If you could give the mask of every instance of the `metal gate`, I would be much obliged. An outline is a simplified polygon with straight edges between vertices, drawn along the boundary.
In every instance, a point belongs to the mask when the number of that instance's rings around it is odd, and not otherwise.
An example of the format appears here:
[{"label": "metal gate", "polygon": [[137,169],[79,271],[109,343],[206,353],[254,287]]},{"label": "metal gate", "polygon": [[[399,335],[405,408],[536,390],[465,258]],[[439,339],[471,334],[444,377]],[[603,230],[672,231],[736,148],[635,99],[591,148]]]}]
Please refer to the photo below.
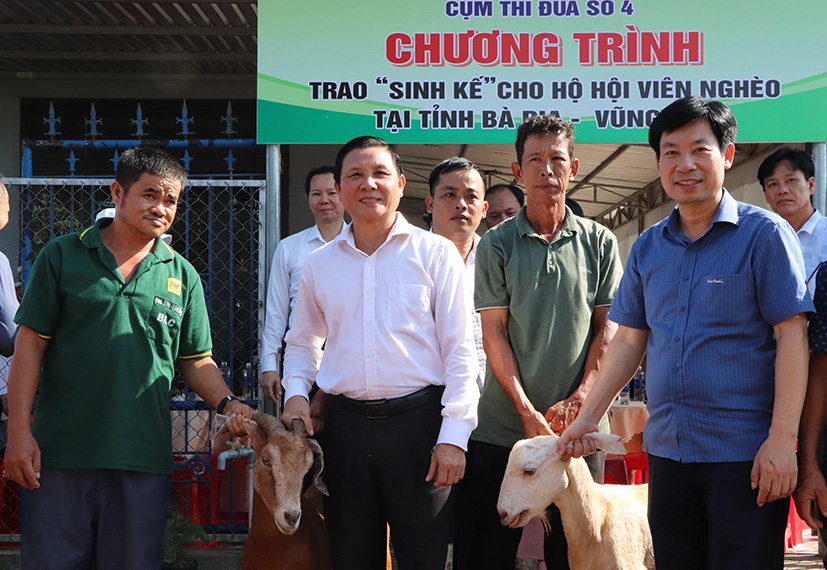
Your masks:
[{"label": "metal gate", "polygon": [[[202,278],[213,337],[215,361],[222,363],[228,384],[236,394],[250,400],[257,399],[254,371],[258,370],[260,308],[263,304],[264,250],[261,246],[264,229],[261,219],[265,180],[191,180],[182,193],[176,219],[170,231],[173,247],[192,263]],[[181,511],[206,527],[210,534],[246,532],[248,519],[245,465],[231,465],[229,471],[218,472],[216,455],[223,450],[224,439],[215,442],[211,436],[214,430],[212,410],[183,384],[183,379],[176,377],[171,410],[173,425],[173,448],[176,470],[173,476],[173,500]],[[20,222],[20,274],[24,288],[36,255],[51,238],[87,227],[101,209],[112,206],[109,191],[110,179],[35,179],[14,178],[6,180],[11,193],[19,196],[19,210],[14,214]],[[15,485],[3,481],[0,540],[15,540],[17,532]]]},{"label": "metal gate", "polygon": [[[182,193],[176,219],[170,231],[173,247],[193,264],[202,279],[212,330],[215,360],[222,365],[228,384],[236,394],[250,400],[257,399],[255,378],[259,360],[259,332],[264,298],[264,226],[262,222],[265,180],[191,180]],[[171,408],[176,469],[172,479],[173,501],[181,511],[206,527],[213,536],[247,532],[247,466],[231,464],[228,471],[218,472],[216,456],[226,441],[213,441],[213,411],[187,389],[180,377],[175,379]],[[76,179],[12,178],[7,181],[11,196],[18,196],[19,209],[12,211],[20,225],[20,279],[24,288],[36,255],[51,238],[89,226],[100,209],[112,206],[109,191],[110,179]],[[0,542],[18,540],[17,493],[15,484],[2,480],[0,484]]]},{"label": "metal gate", "polygon": [[[214,357],[234,393],[256,404],[256,381],[266,285],[266,171],[264,147],[254,143],[255,102],[251,100],[129,100],[25,99],[21,101],[22,178],[6,178],[11,198],[11,225],[17,225],[19,238],[12,251],[6,251],[23,289],[36,256],[49,239],[88,227],[101,209],[112,206],[109,190],[121,151],[143,144],[166,149],[180,159],[190,178],[180,197],[176,219],[170,231],[172,247],[192,263],[202,279],[212,331]],[[217,456],[227,441],[213,438],[213,411],[188,390],[179,376],[174,379],[171,407],[175,472],[172,478],[172,505],[199,523],[216,539],[247,531],[247,465],[231,464],[229,470],[219,472]],[[0,478],[0,543],[18,540],[17,485]],[[0,389],[6,383],[0,361]]]}]

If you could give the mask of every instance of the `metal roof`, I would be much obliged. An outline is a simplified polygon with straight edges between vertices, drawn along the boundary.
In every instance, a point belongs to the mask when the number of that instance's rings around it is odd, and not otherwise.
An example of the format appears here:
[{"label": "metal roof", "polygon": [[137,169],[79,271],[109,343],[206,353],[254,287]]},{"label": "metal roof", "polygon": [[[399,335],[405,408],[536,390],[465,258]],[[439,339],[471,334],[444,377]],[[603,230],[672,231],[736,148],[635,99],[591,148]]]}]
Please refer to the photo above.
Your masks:
[{"label": "metal roof", "polygon": [[[199,0],[188,2],[169,0],[54,0],[0,0],[0,78],[55,78],[99,80],[113,77],[170,76],[184,80],[234,79],[254,81],[256,76],[258,10],[256,1],[220,0]],[[569,187],[569,195],[581,204],[585,214],[614,228],[664,201],[651,150],[644,145],[582,144],[575,148],[581,166],[576,181]],[[510,165],[514,158],[514,146],[502,144],[403,145],[399,150],[408,174],[409,185],[406,193],[409,198],[420,199],[428,193],[427,178],[434,165],[444,158],[455,155],[465,156],[481,166],[488,174],[489,181],[512,181]],[[755,145],[739,145],[736,162],[753,152]]]},{"label": "metal roof", "polygon": [[[656,206],[665,200],[658,178],[653,153],[647,145],[589,144],[575,145],[575,155],[580,161],[579,172],[574,182],[569,185],[568,195],[582,206],[585,216],[599,220],[610,227],[614,227],[636,217],[640,211]],[[463,156],[474,162],[486,173],[487,185],[502,182],[510,183],[514,182],[511,166],[516,157],[514,146],[507,144],[441,144],[437,145],[402,145],[397,148],[405,168],[407,181],[406,197],[420,199],[429,193],[427,181],[432,168],[440,161],[451,156]]]},{"label": "metal roof", "polygon": [[256,73],[257,35],[257,2],[218,0],[183,2],[168,0],[73,0],[69,1],[1,0],[0,5],[0,75],[16,77],[30,77],[45,74],[218,74],[253,79]]}]

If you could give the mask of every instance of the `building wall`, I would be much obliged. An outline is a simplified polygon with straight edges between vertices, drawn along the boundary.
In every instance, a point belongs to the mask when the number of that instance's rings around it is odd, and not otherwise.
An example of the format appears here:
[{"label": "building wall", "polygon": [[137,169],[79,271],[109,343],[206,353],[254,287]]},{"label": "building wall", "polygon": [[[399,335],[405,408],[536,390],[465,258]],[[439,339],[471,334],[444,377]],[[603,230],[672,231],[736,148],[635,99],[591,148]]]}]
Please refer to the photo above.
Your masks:
[{"label": "building wall", "polygon": [[[758,151],[735,167],[727,171],[724,184],[733,197],[737,200],[763,208],[769,209],[764,197],[762,188],[757,180],[757,172],[761,162],[776,148],[775,144],[758,147]],[[618,239],[621,257],[625,263],[631,250],[632,245],[639,235],[639,220],[634,220],[615,229],[614,232]],[[643,215],[643,231],[668,216],[675,206],[675,201],[669,200]],[[795,148],[803,148],[803,145],[790,144]]]}]

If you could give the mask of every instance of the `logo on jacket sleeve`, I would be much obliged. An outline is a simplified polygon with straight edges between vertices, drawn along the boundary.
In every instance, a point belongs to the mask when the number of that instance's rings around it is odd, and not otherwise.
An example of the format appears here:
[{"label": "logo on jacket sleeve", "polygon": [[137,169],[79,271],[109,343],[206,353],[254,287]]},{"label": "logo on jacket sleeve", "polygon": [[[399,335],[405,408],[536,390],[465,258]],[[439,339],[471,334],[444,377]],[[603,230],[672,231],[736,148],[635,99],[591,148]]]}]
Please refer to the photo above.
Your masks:
[{"label": "logo on jacket sleeve", "polygon": [[180,279],[174,278],[167,278],[167,288],[168,292],[172,293],[179,296],[181,295],[182,283]]}]

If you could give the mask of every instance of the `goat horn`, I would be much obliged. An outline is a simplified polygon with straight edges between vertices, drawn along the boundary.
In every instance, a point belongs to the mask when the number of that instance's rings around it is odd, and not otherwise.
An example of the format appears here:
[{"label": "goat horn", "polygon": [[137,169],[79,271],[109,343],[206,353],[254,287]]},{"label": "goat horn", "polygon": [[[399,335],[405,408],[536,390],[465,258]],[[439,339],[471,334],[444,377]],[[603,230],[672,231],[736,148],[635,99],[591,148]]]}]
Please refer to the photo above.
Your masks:
[{"label": "goat horn", "polygon": [[297,417],[292,420],[292,432],[302,435],[306,435],[306,427],[303,421]]},{"label": "goat horn", "polygon": [[252,417],[253,420],[266,431],[270,433],[277,433],[285,429],[280,420],[269,414],[263,413],[255,413]]}]

